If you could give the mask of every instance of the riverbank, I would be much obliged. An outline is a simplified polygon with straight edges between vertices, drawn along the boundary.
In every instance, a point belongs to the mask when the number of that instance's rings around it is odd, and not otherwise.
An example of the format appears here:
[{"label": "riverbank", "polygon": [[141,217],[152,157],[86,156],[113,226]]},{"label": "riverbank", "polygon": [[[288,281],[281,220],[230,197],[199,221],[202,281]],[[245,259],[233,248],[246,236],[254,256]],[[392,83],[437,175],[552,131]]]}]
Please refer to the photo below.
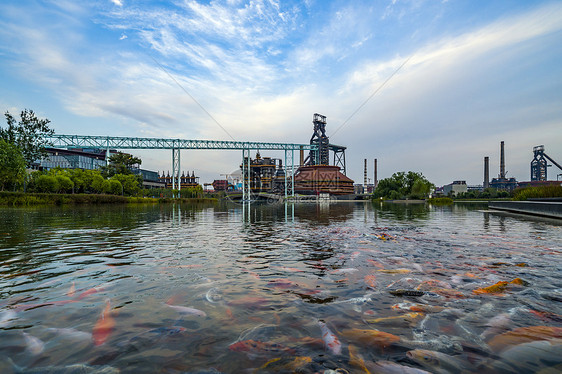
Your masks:
[{"label": "riverbank", "polygon": [[496,210],[507,211],[511,212],[552,218],[562,219],[562,202],[552,201],[495,201],[488,204],[489,209]]},{"label": "riverbank", "polygon": [[103,204],[146,204],[179,202],[182,203],[214,203],[219,201],[215,198],[178,198],[180,199],[164,198],[134,197],[100,194],[61,194],[39,193],[7,192],[3,190],[0,194],[0,206],[19,206],[42,205],[85,204],[92,204],[96,205]]}]

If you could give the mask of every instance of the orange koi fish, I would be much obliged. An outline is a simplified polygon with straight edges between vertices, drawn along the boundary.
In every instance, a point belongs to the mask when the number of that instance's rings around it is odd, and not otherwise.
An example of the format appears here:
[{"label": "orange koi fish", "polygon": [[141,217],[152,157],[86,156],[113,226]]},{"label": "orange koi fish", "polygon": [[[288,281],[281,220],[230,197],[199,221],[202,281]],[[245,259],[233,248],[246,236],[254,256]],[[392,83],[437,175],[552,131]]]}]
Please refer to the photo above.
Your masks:
[{"label": "orange koi fish", "polygon": [[249,354],[257,355],[270,354],[294,354],[296,353],[295,349],[289,348],[277,343],[273,343],[251,340],[244,340],[232,344],[228,347],[231,351],[240,352],[245,352]]},{"label": "orange koi fish", "polygon": [[104,288],[100,286],[96,287],[94,287],[87,290],[78,295],[77,300],[80,300],[88,296],[99,292],[104,290]]},{"label": "orange koi fish", "polygon": [[364,360],[358,353],[357,349],[353,346],[349,344],[349,364],[354,367],[358,368],[360,372],[364,372],[365,373],[370,374],[370,371],[366,368]]},{"label": "orange koi fish", "polygon": [[103,344],[108,338],[110,334],[113,330],[115,326],[115,322],[111,314],[111,309],[110,300],[106,300],[106,305],[100,317],[96,323],[93,329],[92,333],[92,337],[93,341],[96,346]]},{"label": "orange koi fish", "polygon": [[374,275],[368,275],[364,277],[364,280],[368,287],[372,289],[376,289],[376,276]]},{"label": "orange koi fish", "polygon": [[491,294],[489,293],[498,294],[503,293],[508,287],[511,284],[526,286],[530,283],[525,281],[520,278],[516,278],[509,282],[505,281],[500,281],[493,285],[486,287],[473,290],[473,293],[478,294]]},{"label": "orange koi fish", "polygon": [[356,341],[364,345],[374,345],[382,349],[387,347],[396,342],[400,341],[400,337],[396,336],[392,334],[381,331],[368,329],[357,329],[353,329],[343,330],[341,334],[347,338],[347,339]]},{"label": "orange koi fish", "polygon": [[378,261],[372,259],[368,259],[367,261],[376,267],[380,269],[384,269],[384,265]]}]

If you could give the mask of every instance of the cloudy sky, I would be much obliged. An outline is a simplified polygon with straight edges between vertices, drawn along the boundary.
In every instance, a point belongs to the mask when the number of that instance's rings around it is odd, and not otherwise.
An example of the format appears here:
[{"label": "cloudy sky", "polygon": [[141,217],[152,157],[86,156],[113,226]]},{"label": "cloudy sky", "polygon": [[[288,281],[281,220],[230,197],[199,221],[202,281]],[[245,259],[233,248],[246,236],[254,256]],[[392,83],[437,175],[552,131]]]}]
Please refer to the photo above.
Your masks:
[{"label": "cloudy sky", "polygon": [[[289,0],[93,0],[85,2],[70,0],[1,0],[0,11],[0,109],[16,114],[25,107],[48,119],[58,134],[100,135],[307,143],[312,133],[312,115],[318,112],[328,117],[327,131],[332,143],[347,146],[348,176],[363,183],[363,158],[369,159],[369,179],[373,176],[373,159],[378,158],[380,180],[397,171],[419,171],[438,186],[460,179],[476,185],[483,182],[483,158],[489,155],[491,178],[499,172],[499,142],[505,140],[508,176],[529,181],[533,146],[544,143],[547,154],[562,163],[562,1],[465,0]],[[224,151],[182,151],[182,170],[194,170],[206,183],[236,169],[242,152]],[[144,169],[171,170],[171,151],[134,151],[142,158]],[[549,180],[562,171],[549,168]]]}]

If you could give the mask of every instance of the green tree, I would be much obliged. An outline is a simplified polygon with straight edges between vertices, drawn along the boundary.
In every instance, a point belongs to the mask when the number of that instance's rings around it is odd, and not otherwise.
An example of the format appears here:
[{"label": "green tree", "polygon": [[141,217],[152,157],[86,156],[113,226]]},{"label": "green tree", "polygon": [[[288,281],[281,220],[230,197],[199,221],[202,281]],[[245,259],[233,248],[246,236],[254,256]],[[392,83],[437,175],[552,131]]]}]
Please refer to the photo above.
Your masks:
[{"label": "green tree", "polygon": [[2,139],[0,139],[0,190],[5,190],[3,189],[13,187],[24,182],[25,174],[25,161],[22,152],[17,146]]},{"label": "green tree", "polygon": [[61,193],[68,193],[72,192],[74,186],[74,182],[67,176],[60,174],[55,177],[57,181],[58,187],[58,192]]},{"label": "green tree", "polygon": [[434,185],[430,182],[420,173],[409,171],[408,173],[404,172],[396,172],[389,178],[382,179],[373,193],[373,198],[399,199],[406,198],[422,199],[427,197]]},{"label": "green tree", "polygon": [[104,182],[108,182],[99,174],[94,174],[96,175],[92,175],[92,180],[90,185],[93,192],[97,193],[101,193],[105,192],[104,187]]},{"label": "green tree", "polygon": [[36,178],[35,183],[35,189],[40,192],[45,192],[49,193],[52,192],[56,192],[59,190],[59,186],[58,181],[56,177],[51,175],[40,175]]},{"label": "green tree", "polygon": [[137,195],[140,191],[140,185],[139,180],[136,175],[128,174],[130,175],[117,174],[110,178],[110,180],[118,180],[123,187],[123,191],[125,195],[133,196]]},{"label": "green tree", "polygon": [[109,159],[109,165],[101,167],[101,173],[104,178],[109,178],[117,174],[125,174],[123,175],[133,174],[132,169],[134,168],[138,168],[142,162],[140,158],[124,153],[116,153],[111,155]]},{"label": "green tree", "polygon": [[54,134],[54,130],[49,128],[48,125],[51,122],[47,119],[38,119],[33,110],[24,109],[21,113],[19,122],[8,112],[4,113],[8,124],[6,128],[0,128],[0,138],[19,147],[21,150],[27,166],[30,167],[34,161],[46,156],[45,146],[52,145],[44,138]]},{"label": "green tree", "polygon": [[106,192],[110,194],[116,195],[120,195],[124,192],[123,189],[122,185],[118,180],[114,179],[109,179],[111,180],[107,180],[104,182],[108,182],[106,186]]}]

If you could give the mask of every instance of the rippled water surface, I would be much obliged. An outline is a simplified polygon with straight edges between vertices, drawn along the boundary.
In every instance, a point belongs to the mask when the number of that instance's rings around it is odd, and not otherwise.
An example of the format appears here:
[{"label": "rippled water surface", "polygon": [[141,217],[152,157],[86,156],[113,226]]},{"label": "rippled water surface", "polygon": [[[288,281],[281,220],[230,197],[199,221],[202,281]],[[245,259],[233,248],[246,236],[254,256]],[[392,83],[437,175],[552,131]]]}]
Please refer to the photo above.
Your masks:
[{"label": "rippled water surface", "polygon": [[80,207],[0,208],[0,373],[38,370],[139,373],[206,373],[275,372],[325,373],[472,372],[562,372],[562,227],[560,222],[489,213],[484,206],[371,205],[360,202],[325,205],[253,205],[249,207],[219,205],[201,206],[179,205]]}]

